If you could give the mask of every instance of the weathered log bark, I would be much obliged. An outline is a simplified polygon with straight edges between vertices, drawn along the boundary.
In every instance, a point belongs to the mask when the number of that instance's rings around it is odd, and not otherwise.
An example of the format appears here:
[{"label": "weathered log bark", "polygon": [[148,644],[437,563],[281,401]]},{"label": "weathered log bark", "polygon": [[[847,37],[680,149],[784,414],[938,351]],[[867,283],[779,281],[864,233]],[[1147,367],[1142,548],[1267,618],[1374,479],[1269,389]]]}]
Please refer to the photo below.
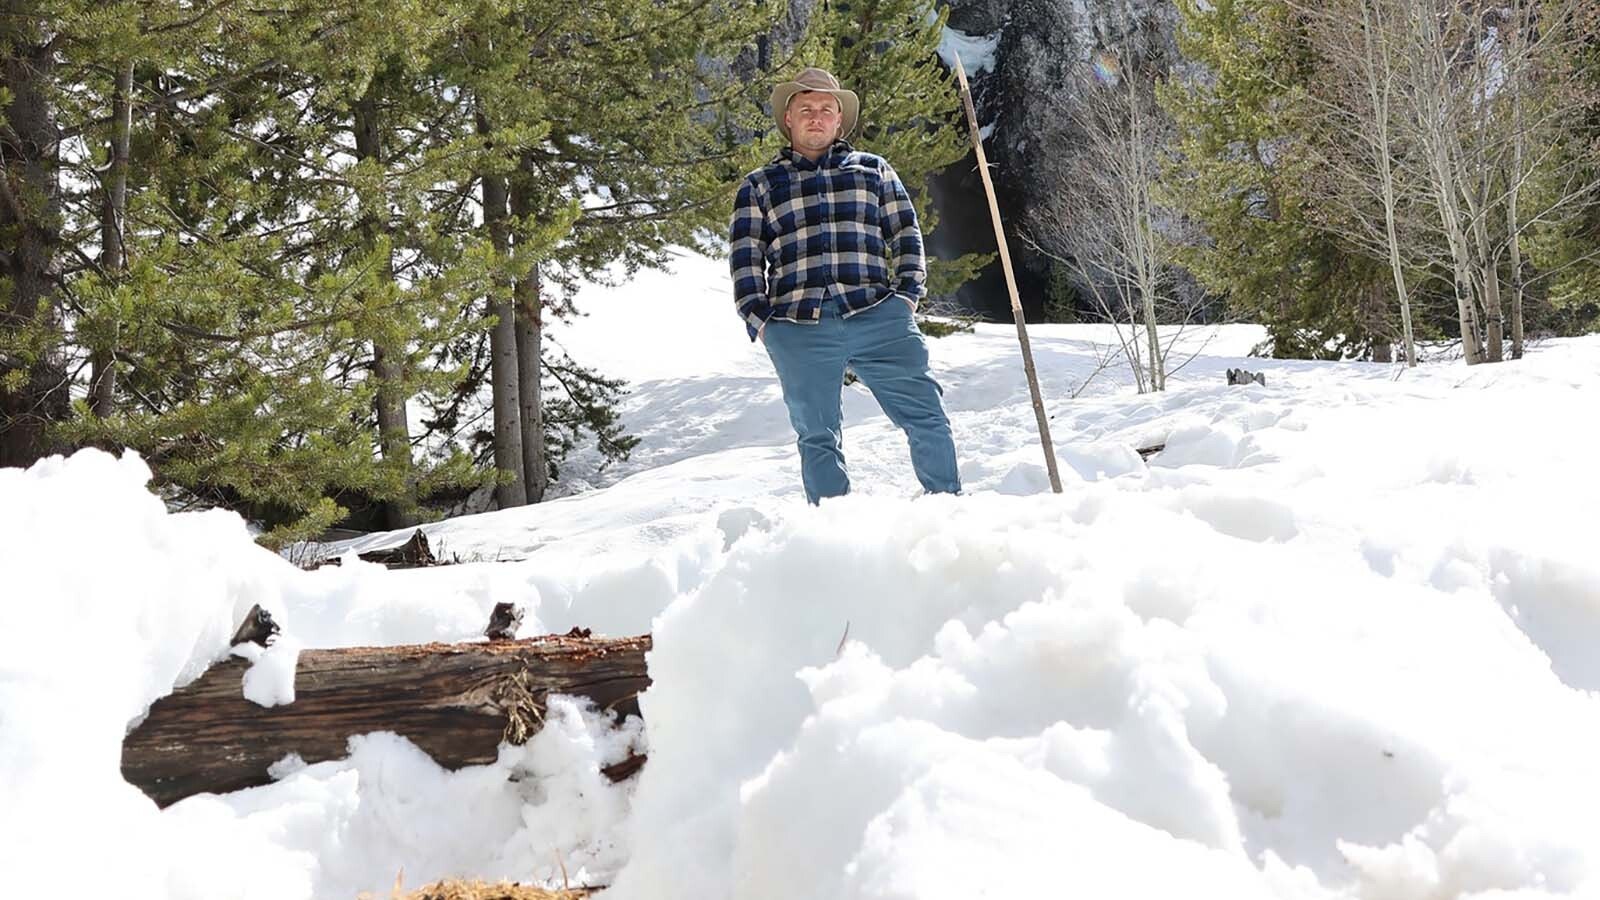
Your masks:
[{"label": "weathered log bark", "polygon": [[298,661],[294,703],[266,709],[243,698],[241,682],[249,663],[234,657],[215,665],[194,682],[153,704],[148,716],[123,740],[122,775],[163,807],[196,793],[230,791],[269,783],[268,767],[293,752],[309,763],[345,758],[350,736],[389,730],[409,739],[446,769],[492,762],[503,739],[520,745],[541,727],[548,693],[589,697],[600,708],[637,716],[637,695],[649,686],[644,656],[652,644],[649,636],[607,639],[551,635],[527,640],[302,651]]}]

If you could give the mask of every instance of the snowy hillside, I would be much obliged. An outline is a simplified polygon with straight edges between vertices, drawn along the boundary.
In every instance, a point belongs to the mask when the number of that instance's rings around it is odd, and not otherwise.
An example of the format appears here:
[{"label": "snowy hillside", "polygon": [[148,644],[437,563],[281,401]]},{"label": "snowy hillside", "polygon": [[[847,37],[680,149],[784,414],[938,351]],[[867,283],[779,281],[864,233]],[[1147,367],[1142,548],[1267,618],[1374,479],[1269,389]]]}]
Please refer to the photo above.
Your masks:
[{"label": "snowy hillside", "polygon": [[[966,495],[918,497],[903,441],[859,385],[846,390],[846,450],[857,492],[814,509],[803,504],[792,438],[770,365],[733,314],[722,262],[686,257],[675,271],[578,298],[594,315],[553,335],[580,362],[633,383],[623,418],[643,441],[631,461],[593,476],[594,458],[571,461],[587,483],[552,503],[429,525],[435,548],[478,562],[406,573],[357,562],[307,573],[252,545],[242,522],[227,513],[169,515],[146,490],[143,462],[90,452],[0,474],[0,845],[5,896],[39,896],[68,876],[113,885],[119,897],[347,898],[452,875],[613,885],[606,898],[1302,897],[1421,898],[1600,894],[1600,768],[1600,563],[1592,520],[1600,504],[1600,336],[1541,344],[1525,360],[1469,369],[1457,362],[1416,369],[1242,359],[1261,332],[1245,326],[1184,334],[1189,361],[1164,395],[1135,395],[1124,370],[1096,367],[1112,337],[1093,326],[1034,327],[1032,335],[1066,491],[1050,494],[1010,325],[931,342],[962,463]],[[544,731],[491,766],[446,772],[392,734],[358,738],[346,762],[280,766],[277,784],[158,809],[119,777],[120,738],[151,703],[225,653],[228,634],[254,602],[270,608],[286,633],[267,658],[283,663],[297,648],[476,639],[497,600],[527,607],[522,635],[573,628],[656,636],[643,718],[616,730],[576,704],[554,705]],[[613,787],[597,771],[634,748],[650,754],[637,780]],[[1267,386],[1226,387],[1222,371],[1241,364],[1266,373]],[[387,534],[327,552],[398,542]],[[1134,448],[1163,441],[1147,465]]]}]

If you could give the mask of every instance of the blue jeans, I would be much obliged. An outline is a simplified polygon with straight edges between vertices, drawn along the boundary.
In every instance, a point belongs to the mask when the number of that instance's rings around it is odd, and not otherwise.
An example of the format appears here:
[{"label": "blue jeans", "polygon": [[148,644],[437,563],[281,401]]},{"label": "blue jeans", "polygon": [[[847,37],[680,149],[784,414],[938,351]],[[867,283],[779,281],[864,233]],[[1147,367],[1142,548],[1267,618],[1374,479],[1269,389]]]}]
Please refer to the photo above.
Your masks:
[{"label": "blue jeans", "polygon": [[763,341],[777,373],[791,421],[798,438],[803,487],[810,503],[849,492],[849,480],[842,448],[841,390],[847,364],[870,390],[891,421],[907,433],[913,470],[927,492],[960,493],[960,483],[950,424],[941,403],[942,389],[929,373],[929,354],[908,302],[892,294],[883,301],[848,318],[842,318],[835,303],[824,304],[820,321],[811,325],[771,319],[763,330]]}]

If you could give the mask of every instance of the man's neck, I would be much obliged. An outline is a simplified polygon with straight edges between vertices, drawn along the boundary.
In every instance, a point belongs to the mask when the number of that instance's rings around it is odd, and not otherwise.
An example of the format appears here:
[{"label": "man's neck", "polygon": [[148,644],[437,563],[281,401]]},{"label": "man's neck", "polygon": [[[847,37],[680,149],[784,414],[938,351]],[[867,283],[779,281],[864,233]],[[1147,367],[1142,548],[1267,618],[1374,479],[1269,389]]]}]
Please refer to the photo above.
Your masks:
[{"label": "man's neck", "polygon": [[818,150],[809,152],[791,145],[792,152],[805,157],[814,163],[819,161],[827,153],[830,148],[826,147]]}]

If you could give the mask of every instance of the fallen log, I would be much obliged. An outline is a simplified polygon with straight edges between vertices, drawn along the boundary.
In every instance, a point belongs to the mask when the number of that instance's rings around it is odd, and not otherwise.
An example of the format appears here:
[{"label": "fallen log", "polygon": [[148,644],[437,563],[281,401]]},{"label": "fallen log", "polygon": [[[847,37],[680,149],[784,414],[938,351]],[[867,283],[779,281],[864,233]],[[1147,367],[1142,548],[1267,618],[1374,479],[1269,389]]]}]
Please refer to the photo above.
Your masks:
[{"label": "fallen log", "polygon": [[[268,768],[292,752],[308,763],[344,758],[349,736],[388,730],[408,738],[446,769],[493,762],[501,740],[522,744],[541,727],[548,693],[589,697],[599,708],[637,716],[637,695],[649,686],[645,660],[651,637],[609,638],[554,636],[476,643],[305,650],[299,654],[293,704],[264,708],[243,698],[242,677],[250,663],[236,657],[218,663],[193,682],[153,704],[146,718],[123,740],[122,775],[163,807],[196,793],[229,791],[270,783]],[[614,766],[618,779],[639,768],[639,757]]]},{"label": "fallen log", "polygon": [[[453,560],[442,559],[435,555],[425,532],[418,528],[404,544],[357,553],[357,557],[363,561],[381,564],[391,569],[403,569],[438,566],[451,564]],[[335,556],[316,560],[305,567],[312,570],[327,566],[342,566],[342,557]]]}]

